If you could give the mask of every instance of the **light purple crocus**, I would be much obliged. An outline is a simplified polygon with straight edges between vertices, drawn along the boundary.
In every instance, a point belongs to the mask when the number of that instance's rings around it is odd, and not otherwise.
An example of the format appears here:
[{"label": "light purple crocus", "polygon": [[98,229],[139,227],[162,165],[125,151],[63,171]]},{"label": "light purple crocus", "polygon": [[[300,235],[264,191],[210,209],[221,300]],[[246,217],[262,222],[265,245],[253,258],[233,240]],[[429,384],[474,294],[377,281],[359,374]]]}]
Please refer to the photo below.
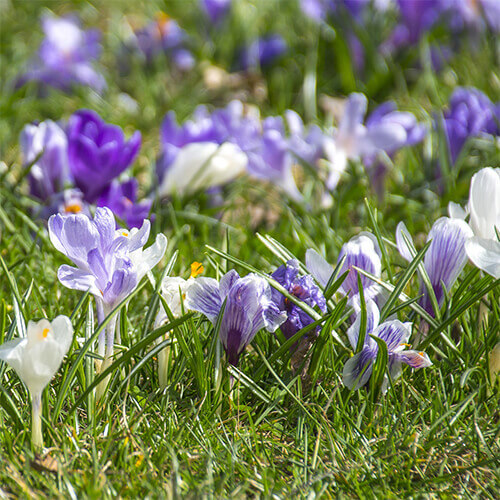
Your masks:
[{"label": "light purple crocus", "polygon": [[266,280],[254,274],[241,278],[235,270],[231,270],[221,278],[220,283],[211,278],[197,278],[187,291],[186,298],[186,308],[203,313],[215,326],[223,304],[225,304],[219,332],[220,339],[224,347],[229,363],[236,366],[244,349],[252,340],[258,331],[264,328],[273,333],[286,319],[286,313],[280,311],[271,299],[271,289]]},{"label": "light purple crocus", "polygon": [[[381,277],[381,252],[376,238],[371,233],[363,232],[353,238],[343,245],[338,258],[338,263],[344,258],[344,262],[339,272],[339,277],[348,270],[348,274],[339,289],[339,293],[349,296],[349,302],[355,309],[359,311],[359,298],[358,273],[362,283],[365,300],[375,300],[380,292],[380,286],[369,278],[359,273],[353,267],[361,269],[377,277]],[[322,287],[326,287],[335,268],[313,249],[308,249],[306,253],[306,267]]]},{"label": "light purple crocus", "polygon": [[331,191],[336,187],[342,174],[346,168],[348,160],[374,156],[383,151],[392,151],[404,144],[407,140],[408,134],[404,124],[399,120],[382,120],[376,121],[370,125],[364,125],[363,123],[367,108],[367,99],[362,93],[352,93],[347,100],[342,118],[339,122],[338,128],[334,132],[333,137],[324,141],[324,148],[328,163],[329,174],[326,183],[327,189]]},{"label": "light purple crocus", "polygon": [[139,52],[145,59],[148,64],[152,62],[155,57],[162,53],[170,56],[176,67],[183,71],[190,70],[194,65],[195,61],[193,55],[186,47],[187,42],[189,38],[187,34],[174,19],[163,13],[159,13],[155,20],[146,25],[144,28],[137,30],[129,41],[128,45],[131,45],[134,50]]},{"label": "light purple crocus", "polygon": [[[465,249],[465,242],[473,236],[473,232],[465,221],[441,216],[433,225],[427,237],[427,241],[432,241],[424,257],[424,267],[431,283],[438,305],[442,306],[445,296],[445,289],[449,291],[458,277],[467,262],[467,257]],[[400,222],[397,227],[396,236],[396,241],[399,253],[410,263],[413,259],[415,254],[412,239],[404,223]],[[421,306],[433,317],[435,313],[429,293],[421,280],[420,292],[423,296],[420,301]]]},{"label": "light purple crocus", "polygon": [[273,64],[288,51],[288,47],[282,36],[277,34],[273,34],[257,39],[250,43],[250,45],[241,50],[238,59],[238,68],[246,71],[260,67],[265,67]]},{"label": "light purple crocus", "polygon": [[[395,103],[391,101],[387,101],[376,108],[368,117],[366,121],[366,128],[374,130],[382,125],[389,127],[403,127],[406,135],[404,139],[400,142],[395,142],[383,150],[391,159],[396,152],[402,148],[415,145],[423,140],[428,132],[428,128],[424,123],[419,123],[414,115],[409,112],[398,111]],[[370,176],[374,190],[380,198],[383,198],[385,177],[387,170],[387,165],[379,159],[378,155],[368,155],[363,158],[363,162]]]},{"label": "light purple crocus", "polygon": [[[379,347],[377,343],[370,335],[377,337],[386,343],[388,352],[388,371],[392,381],[400,377],[402,364],[406,364],[415,369],[431,366],[433,364],[425,352],[406,349],[411,333],[412,323],[403,323],[398,320],[392,320],[379,324],[380,314],[378,307],[373,301],[367,301],[366,306],[367,319],[365,340],[361,351],[347,361],[343,370],[343,384],[350,389],[358,389],[368,384],[370,380],[374,363],[377,357]],[[360,332],[361,316],[359,314],[347,333],[352,349],[356,350]],[[381,391],[386,391],[388,380],[385,375]]]},{"label": "light purple crocus", "polygon": [[477,89],[471,88],[460,87],[455,89],[450,99],[449,107],[444,113],[444,128],[446,135],[452,164],[455,164],[465,144],[469,138],[490,135],[496,136],[500,135],[500,107],[494,105],[486,95]]},{"label": "light purple crocus", "polygon": [[70,90],[73,85],[88,85],[100,93],[106,86],[104,78],[94,67],[93,62],[99,57],[101,50],[100,41],[100,32],[96,30],[83,31],[78,20],[75,16],[61,17],[48,15],[42,18],[42,25],[45,37],[39,49],[37,56],[30,64],[30,69],[19,78],[17,85],[20,86],[29,81],[34,81],[66,91]]},{"label": "light purple crocus", "polygon": [[[140,229],[133,229],[129,232],[123,229],[117,230],[115,220],[110,209],[97,207],[93,220],[83,214],[69,215],[56,214],[51,217],[48,224],[50,238],[55,248],[68,257],[77,266],[61,265],[58,271],[59,281],[68,288],[92,293],[96,300],[99,323],[103,321],[119,303],[128,297],[137,286],[145,274],[160,261],[166,249],[167,241],[163,234],[157,235],[155,243],[145,250],[142,249],[148,239],[150,231],[150,222],[146,219]],[[115,315],[99,339],[99,354],[105,357],[103,369],[110,363],[113,352],[116,319]]]},{"label": "light purple crocus", "polygon": [[24,127],[20,136],[20,144],[23,157],[23,162],[25,166],[32,164],[28,175],[31,195],[45,202],[57,193],[61,192],[69,179],[67,140],[65,132],[54,121],[48,120],[37,124],[29,124]]},{"label": "light purple crocus", "polygon": [[95,202],[111,182],[115,178],[130,166],[136,157],[141,145],[141,135],[139,131],[135,132],[127,142],[121,128],[103,121],[96,112],[88,110],[79,110],[70,117],[67,129],[69,164],[71,173],[75,184],[83,193],[87,202]]},{"label": "light purple crocus", "polygon": [[121,183],[115,180],[106,188],[97,201],[97,206],[110,208],[116,216],[123,220],[129,228],[140,228],[148,216],[153,202],[149,199],[145,199],[139,202],[137,200],[137,196],[138,182],[134,177]]},{"label": "light purple crocus", "polygon": [[200,4],[205,13],[213,24],[217,24],[218,23],[227,16],[231,8],[232,0],[200,0]]}]

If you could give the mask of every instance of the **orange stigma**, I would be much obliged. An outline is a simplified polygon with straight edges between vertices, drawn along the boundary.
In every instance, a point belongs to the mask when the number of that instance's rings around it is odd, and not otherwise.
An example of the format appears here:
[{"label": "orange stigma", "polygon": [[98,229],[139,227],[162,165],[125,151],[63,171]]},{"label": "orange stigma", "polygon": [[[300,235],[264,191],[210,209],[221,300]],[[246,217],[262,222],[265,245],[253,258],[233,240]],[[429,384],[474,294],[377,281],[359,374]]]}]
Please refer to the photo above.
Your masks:
[{"label": "orange stigma", "polygon": [[74,203],[75,204],[70,204],[65,206],[65,212],[68,213],[78,214],[79,213],[83,210],[82,209],[81,205]]},{"label": "orange stigma", "polygon": [[46,329],[43,329],[42,334],[43,338],[47,338],[48,334],[50,330],[48,328],[44,328]]},{"label": "orange stigma", "polygon": [[196,277],[204,272],[204,267],[201,263],[194,261],[191,265],[191,272],[190,276],[191,278],[195,278]]}]

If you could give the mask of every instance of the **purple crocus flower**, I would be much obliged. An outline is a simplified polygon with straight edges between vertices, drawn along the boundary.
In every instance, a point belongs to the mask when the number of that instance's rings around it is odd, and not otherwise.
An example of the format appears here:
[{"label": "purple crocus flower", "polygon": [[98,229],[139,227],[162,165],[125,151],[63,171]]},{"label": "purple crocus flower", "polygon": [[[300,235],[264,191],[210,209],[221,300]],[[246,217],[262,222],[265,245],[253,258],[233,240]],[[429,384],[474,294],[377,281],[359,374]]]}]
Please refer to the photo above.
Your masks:
[{"label": "purple crocus flower", "polygon": [[[473,236],[473,231],[464,220],[442,217],[435,222],[430,231],[427,238],[431,243],[424,257],[424,266],[430,281],[439,306],[443,304],[445,296],[445,289],[449,291],[467,262],[467,257],[464,243]],[[399,253],[410,262],[414,259],[415,252],[411,237],[402,221],[397,225],[396,240]],[[419,303],[431,316],[435,315],[429,293],[421,281],[420,292],[423,296]]]},{"label": "purple crocus flower", "polygon": [[[403,147],[412,146],[422,141],[428,133],[428,129],[426,125],[418,122],[415,116],[409,112],[398,111],[395,102],[389,101],[378,106],[369,116],[366,121],[366,127],[373,130],[382,125],[389,126],[402,127],[405,131],[406,137],[399,143],[395,142],[387,147],[384,151],[391,159],[397,151]],[[385,163],[379,160],[378,155],[372,155],[363,157],[364,164],[367,169],[376,193],[382,198],[384,193],[384,184],[387,167]]]},{"label": "purple crocus flower", "polygon": [[[97,207],[93,220],[84,214],[68,215],[55,214],[48,221],[49,235],[54,247],[68,257],[76,266],[61,265],[58,271],[59,281],[68,288],[92,293],[96,300],[99,323],[103,321],[121,301],[127,298],[137,286],[145,274],[160,261],[166,249],[167,241],[163,234],[157,235],[155,243],[143,251],[143,247],[149,238],[150,222],[146,219],[140,229],[133,229],[129,232],[122,229],[117,230],[113,213],[107,208]],[[115,315],[99,339],[99,354],[105,357],[102,369],[106,368],[112,360],[116,320]]]},{"label": "purple crocus flower", "polygon": [[361,93],[352,93],[347,100],[343,115],[332,138],[326,139],[324,143],[325,154],[328,161],[329,174],[326,184],[327,189],[331,191],[336,187],[341,175],[346,168],[349,159],[356,159],[373,156],[382,151],[393,151],[406,143],[408,134],[404,123],[397,119],[391,120],[387,119],[375,121],[369,125],[363,125],[367,107],[367,98]]},{"label": "purple crocus flower", "polygon": [[104,122],[95,111],[85,110],[80,110],[70,117],[67,129],[69,163],[72,176],[76,185],[84,194],[86,201],[94,203],[111,182],[115,178],[131,165],[140,149],[141,141],[141,134],[137,130],[129,140],[125,141],[124,133],[120,127]]},{"label": "purple crocus flower", "polygon": [[147,199],[137,203],[137,197],[138,181],[134,178],[130,179],[121,183],[115,180],[106,188],[97,201],[97,206],[102,207],[106,206],[112,210],[114,214],[124,221],[129,228],[140,228],[148,216],[152,205],[152,201]]},{"label": "purple crocus flower", "polygon": [[232,0],[199,0],[202,8],[213,24],[217,23],[227,16],[231,8]]},{"label": "purple crocus flower", "polygon": [[195,62],[191,53],[186,47],[188,36],[185,31],[181,28],[177,22],[164,13],[159,13],[156,19],[141,29],[136,31],[129,43],[133,48],[141,53],[146,60],[147,63],[151,63],[153,59],[163,52],[171,57],[174,63],[179,69],[187,71],[193,67]]},{"label": "purple crocus flower", "polygon": [[222,277],[220,283],[211,278],[197,278],[187,291],[186,308],[203,313],[215,326],[223,304],[226,303],[220,325],[219,335],[227,356],[228,362],[233,365],[237,365],[242,352],[260,329],[265,328],[272,333],[286,320],[286,313],[280,311],[271,299],[271,290],[266,280],[254,274],[241,278],[235,270],[231,270]]},{"label": "purple crocus flower", "polygon": [[247,71],[259,67],[264,67],[272,65],[282,56],[287,52],[288,47],[283,37],[277,34],[273,34],[258,39],[254,41],[240,52],[238,60],[238,67],[243,70]]},{"label": "purple crocus flower", "polygon": [[[314,283],[313,279],[310,275],[302,276],[299,275],[299,263],[295,260],[291,260],[279,267],[271,276],[290,293],[308,305],[312,307],[318,306],[322,313],[326,313],[326,301],[319,287]],[[287,339],[293,337],[298,331],[314,322],[313,318],[294,303],[289,301],[283,294],[275,289],[272,289],[272,299],[280,310],[286,312],[287,316],[287,320],[281,325],[281,331]],[[319,326],[314,331],[308,332],[308,339],[314,339],[319,331]]]},{"label": "purple crocus flower", "polygon": [[[338,263],[345,257],[344,262],[339,272],[339,276],[348,271],[349,272],[339,289],[341,293],[350,297],[350,302],[355,309],[359,309],[359,301],[358,272],[353,267],[362,269],[377,277],[381,277],[381,252],[376,239],[371,233],[363,232],[343,245],[338,258]],[[334,268],[325,259],[312,249],[308,249],[306,253],[306,267],[322,287],[326,287],[333,273]],[[380,286],[364,275],[360,274],[364,295],[366,300],[375,300],[380,292]]]},{"label": "purple crocus flower", "polygon": [[[365,340],[362,350],[347,361],[343,370],[343,384],[350,389],[358,389],[364,386],[369,382],[378,352],[378,344],[370,335],[377,337],[386,343],[388,352],[388,369],[391,379],[395,380],[400,376],[402,364],[406,364],[416,369],[431,366],[432,363],[426,353],[413,350],[406,350],[408,340],[411,334],[412,323],[403,323],[398,320],[387,321],[379,325],[380,315],[377,305],[372,301],[368,301],[366,305],[367,319]],[[360,333],[361,317],[359,314],[348,332],[348,337],[352,347],[356,349]],[[386,375],[381,389],[385,392],[388,382]]]},{"label": "purple crocus flower", "polygon": [[500,122],[500,110],[490,100],[487,96],[477,89],[473,88],[458,87],[453,93],[450,99],[449,108],[444,114],[444,127],[447,138],[452,165],[455,163],[469,137],[476,137],[482,135],[500,135],[499,120]]},{"label": "purple crocus flower", "polygon": [[69,188],[57,193],[49,199],[36,215],[44,220],[48,220],[51,215],[58,214],[68,215],[73,214],[84,214],[90,217],[89,205],[83,200],[83,193],[77,189]]},{"label": "purple crocus flower", "polygon": [[92,66],[92,62],[99,57],[101,50],[100,41],[100,34],[98,30],[83,31],[80,27],[78,20],[74,17],[65,17],[45,16],[42,20],[42,26],[45,34],[45,38],[40,47],[36,59],[32,62],[28,71],[19,78],[17,85],[20,86],[29,81],[34,81],[66,91],[70,90],[73,85],[83,85],[90,86],[100,93],[106,86],[105,81],[102,75]]},{"label": "purple crocus flower", "polygon": [[[65,133],[54,121],[48,120],[37,125],[33,124],[26,125],[20,135],[20,143],[23,156],[23,165],[32,164],[28,175],[31,195],[45,202],[57,193],[63,190],[65,183],[69,181],[68,155],[67,148],[67,138]],[[32,163],[41,155],[36,162]]]}]

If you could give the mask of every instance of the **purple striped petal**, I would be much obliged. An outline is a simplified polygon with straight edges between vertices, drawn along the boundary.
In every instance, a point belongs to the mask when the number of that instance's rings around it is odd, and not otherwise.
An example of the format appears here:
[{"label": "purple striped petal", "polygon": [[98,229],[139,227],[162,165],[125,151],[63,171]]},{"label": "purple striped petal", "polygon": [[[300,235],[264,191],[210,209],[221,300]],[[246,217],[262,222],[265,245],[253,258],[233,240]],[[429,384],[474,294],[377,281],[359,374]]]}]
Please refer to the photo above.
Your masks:
[{"label": "purple striped petal", "polygon": [[187,308],[202,313],[214,324],[215,324],[223,302],[220,295],[219,288],[219,284],[215,279],[199,277],[195,281],[187,291],[185,304]]}]

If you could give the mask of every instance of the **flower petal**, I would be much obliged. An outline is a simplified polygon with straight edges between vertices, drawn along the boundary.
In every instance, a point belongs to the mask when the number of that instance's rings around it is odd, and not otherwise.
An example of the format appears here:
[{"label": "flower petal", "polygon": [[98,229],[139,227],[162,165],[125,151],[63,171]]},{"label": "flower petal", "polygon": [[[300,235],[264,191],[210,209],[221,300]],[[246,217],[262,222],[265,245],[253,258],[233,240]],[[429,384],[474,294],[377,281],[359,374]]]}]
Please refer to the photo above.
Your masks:
[{"label": "flower petal", "polygon": [[411,330],[408,323],[403,323],[398,320],[393,320],[391,321],[387,321],[377,327],[372,334],[378,337],[386,342],[389,353],[397,349],[398,347],[407,342],[411,334]]},{"label": "flower petal", "polygon": [[372,372],[372,366],[374,358],[367,349],[349,359],[345,364],[343,370],[343,383],[349,390],[358,389],[364,386],[368,381]]},{"label": "flower petal", "polygon": [[320,285],[324,288],[327,284],[330,278],[333,273],[333,268],[322,256],[312,249],[308,249],[306,252],[306,266],[308,270]]},{"label": "flower petal", "polygon": [[500,242],[494,240],[475,237],[466,242],[465,245],[466,252],[469,258],[476,266],[497,279],[500,278]]},{"label": "flower petal", "polygon": [[215,279],[199,277],[195,279],[195,281],[187,291],[185,304],[188,309],[200,312],[206,316],[213,324],[215,324],[222,305],[222,301],[219,291],[219,284]]},{"label": "flower petal", "polygon": [[101,296],[101,292],[97,286],[96,279],[93,275],[83,270],[66,265],[62,265],[58,270],[58,278],[61,283],[68,288],[76,290],[85,291],[89,290],[93,295]]}]

